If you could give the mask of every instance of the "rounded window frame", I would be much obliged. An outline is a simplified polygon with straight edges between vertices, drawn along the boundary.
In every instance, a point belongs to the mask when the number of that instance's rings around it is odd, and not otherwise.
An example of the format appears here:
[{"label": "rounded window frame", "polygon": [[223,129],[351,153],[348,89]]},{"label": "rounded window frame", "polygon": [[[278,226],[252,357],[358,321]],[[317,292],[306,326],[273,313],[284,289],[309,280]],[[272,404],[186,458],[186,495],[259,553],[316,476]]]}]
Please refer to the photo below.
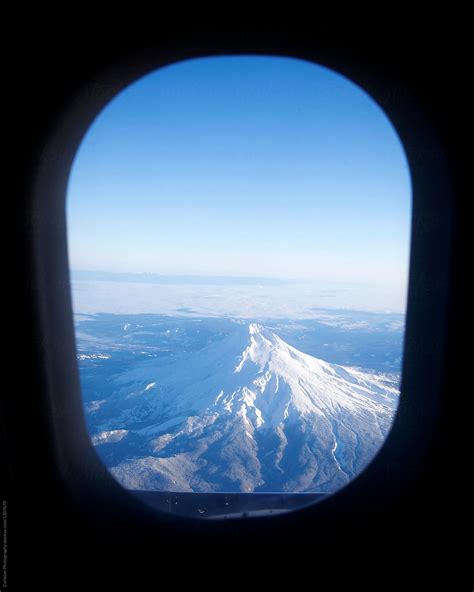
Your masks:
[{"label": "rounded window frame", "polygon": [[447,164],[436,133],[409,92],[393,83],[384,86],[369,68],[353,67],[352,62],[305,52],[278,51],[270,47],[265,51],[251,51],[243,47],[230,52],[216,46],[212,52],[199,52],[194,49],[145,52],[119,64],[82,88],[73,104],[61,114],[38,163],[30,204],[32,220],[32,245],[35,262],[36,303],[43,345],[42,353],[47,373],[51,428],[59,473],[70,491],[91,498],[106,490],[126,499],[128,504],[140,504],[116,482],[94,452],[85,425],[76,356],[70,287],[65,206],[67,186],[74,157],[84,136],[98,114],[119,92],[141,77],[162,67],[191,58],[231,55],[268,55],[301,59],[332,69],[361,87],[379,106],[389,119],[400,139],[408,161],[412,183],[412,223],[410,241],[410,263],[400,403],[391,429],[382,447],[366,469],[345,487],[315,505],[297,511],[303,513],[311,512],[329,518],[346,497],[358,507],[376,507],[381,489],[370,486],[384,476],[384,495],[395,496],[402,492],[416,471],[422,470],[423,458],[434,436],[439,417],[444,337],[447,331],[447,309],[450,272],[450,244],[453,202]]}]

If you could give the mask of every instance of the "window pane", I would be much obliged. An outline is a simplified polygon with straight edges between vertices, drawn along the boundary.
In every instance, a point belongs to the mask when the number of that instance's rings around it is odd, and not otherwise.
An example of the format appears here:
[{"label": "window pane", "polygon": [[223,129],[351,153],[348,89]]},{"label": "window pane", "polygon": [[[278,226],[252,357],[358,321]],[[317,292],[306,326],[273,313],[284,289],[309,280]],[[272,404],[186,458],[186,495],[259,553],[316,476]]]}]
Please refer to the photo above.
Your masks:
[{"label": "window pane", "polygon": [[408,271],[411,194],[409,170],[400,140],[383,111],[359,86],[327,68],[297,59],[261,56],[197,58],[162,68],[136,81],[112,100],[92,124],[76,155],[68,190],[68,233],[77,347],[85,414],[93,446],[108,469],[121,484],[161,510],[199,517],[234,516],[284,511],[321,499],[345,486],[369,464],[388,436],[398,404]]}]

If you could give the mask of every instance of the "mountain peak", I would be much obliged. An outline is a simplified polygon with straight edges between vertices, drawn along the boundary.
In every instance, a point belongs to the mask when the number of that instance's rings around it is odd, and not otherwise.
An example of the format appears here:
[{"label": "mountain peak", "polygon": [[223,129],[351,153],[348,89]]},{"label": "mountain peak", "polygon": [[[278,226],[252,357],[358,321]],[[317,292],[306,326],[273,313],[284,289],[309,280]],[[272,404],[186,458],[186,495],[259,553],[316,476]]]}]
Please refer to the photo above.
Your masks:
[{"label": "mountain peak", "polygon": [[[101,426],[103,433],[120,430],[121,441],[137,447],[137,456],[153,453],[154,467],[145,480],[140,477],[143,468],[140,464],[124,462],[115,474],[125,483],[132,484],[131,475],[142,488],[153,487],[154,479],[171,471],[176,483],[185,483],[189,490],[231,490],[250,491],[263,487],[267,490],[328,491],[344,483],[371,459],[388,430],[398,401],[398,387],[385,377],[329,363],[301,352],[259,323],[237,326],[234,333],[192,355],[188,354],[165,362],[148,361],[117,379],[117,397],[101,409],[105,421]],[[222,481],[217,482],[217,467]],[[106,419],[109,409],[112,416]]]},{"label": "mountain peak", "polygon": [[272,333],[267,329],[261,324],[259,323],[250,323],[248,327],[250,335],[254,335],[266,333]]},{"label": "mountain peak", "polygon": [[277,345],[279,342],[284,345],[284,342],[274,333],[270,330],[266,328],[262,325],[258,323],[251,323],[248,327],[249,331],[249,335],[260,342],[264,340],[272,344]]}]

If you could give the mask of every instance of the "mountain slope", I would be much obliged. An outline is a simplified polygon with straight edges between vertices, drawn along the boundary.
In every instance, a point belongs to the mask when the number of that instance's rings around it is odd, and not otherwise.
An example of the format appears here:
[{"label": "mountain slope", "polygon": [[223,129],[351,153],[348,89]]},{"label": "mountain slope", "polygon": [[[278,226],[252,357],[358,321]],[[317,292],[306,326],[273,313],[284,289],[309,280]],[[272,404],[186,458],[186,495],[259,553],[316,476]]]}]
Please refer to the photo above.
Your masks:
[{"label": "mountain slope", "polygon": [[290,346],[269,330],[255,323],[248,325],[238,325],[234,334],[191,355],[184,355],[162,362],[153,360],[140,363],[132,370],[114,377],[114,395],[93,412],[97,433],[93,436],[98,452],[120,482],[127,488],[184,491],[243,491],[332,492],[344,485],[363,469],[376,453],[388,433],[398,402],[397,384],[386,377],[328,363],[303,353]]}]

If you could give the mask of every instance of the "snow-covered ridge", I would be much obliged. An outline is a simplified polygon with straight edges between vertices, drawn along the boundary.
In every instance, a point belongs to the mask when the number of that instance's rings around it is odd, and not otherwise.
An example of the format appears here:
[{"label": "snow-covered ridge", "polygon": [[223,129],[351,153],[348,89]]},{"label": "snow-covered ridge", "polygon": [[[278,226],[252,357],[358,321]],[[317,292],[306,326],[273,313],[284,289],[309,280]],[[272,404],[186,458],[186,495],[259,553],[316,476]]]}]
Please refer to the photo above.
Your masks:
[{"label": "snow-covered ridge", "polygon": [[[112,471],[125,486],[156,489],[171,487],[169,479],[185,491],[332,491],[346,483],[365,467],[379,448],[388,432],[398,403],[398,386],[394,379],[328,363],[298,351],[261,324],[240,325],[234,334],[191,355],[187,354],[163,361],[149,360],[137,364],[135,368],[115,378],[116,394],[97,410],[101,423],[95,443],[130,442],[128,454],[119,463],[114,455]],[[152,456],[153,462],[137,462]]]}]

